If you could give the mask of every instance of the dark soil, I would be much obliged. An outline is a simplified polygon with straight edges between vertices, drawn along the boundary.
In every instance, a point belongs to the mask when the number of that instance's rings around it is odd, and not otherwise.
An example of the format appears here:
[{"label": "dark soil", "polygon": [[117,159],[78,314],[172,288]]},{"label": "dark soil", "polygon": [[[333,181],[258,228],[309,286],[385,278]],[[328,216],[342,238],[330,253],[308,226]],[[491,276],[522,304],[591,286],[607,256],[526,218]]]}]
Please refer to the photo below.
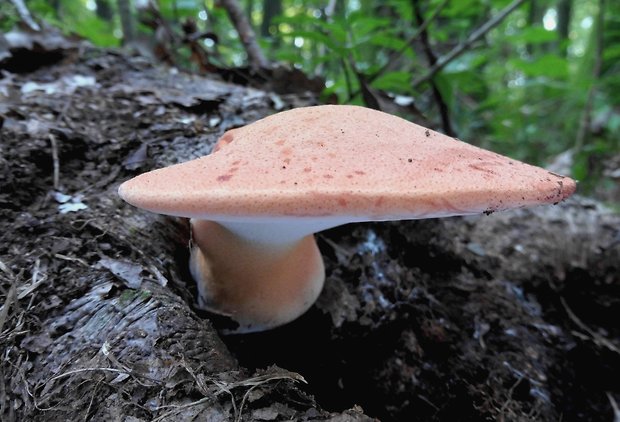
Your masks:
[{"label": "dark soil", "polygon": [[188,222],[146,213],[124,204],[115,193],[119,183],[141,172],[207,154],[224,130],[249,123],[280,109],[316,103],[313,93],[288,95],[184,74],[150,64],[143,59],[67,43],[50,51],[20,50],[20,60],[42,61],[40,66],[13,67],[0,78],[0,214],[0,351],[0,420],[96,420],[328,420],[341,421],[482,420],[611,421],[620,398],[620,217],[592,200],[579,197],[557,206],[465,218],[343,226],[317,235],[327,268],[327,284],[316,306],[297,321],[273,331],[249,335],[219,336],[216,329],[221,320],[194,308],[195,289],[187,270]]}]

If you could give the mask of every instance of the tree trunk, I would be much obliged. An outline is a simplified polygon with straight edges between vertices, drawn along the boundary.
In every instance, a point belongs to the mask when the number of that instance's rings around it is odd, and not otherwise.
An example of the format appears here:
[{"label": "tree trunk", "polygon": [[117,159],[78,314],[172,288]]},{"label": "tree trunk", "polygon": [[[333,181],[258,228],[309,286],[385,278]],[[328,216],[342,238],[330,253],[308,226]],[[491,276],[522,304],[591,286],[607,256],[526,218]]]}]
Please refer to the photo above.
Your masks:
[{"label": "tree trunk", "polygon": [[95,5],[96,3],[96,13],[99,18],[107,22],[111,22],[114,16],[114,12],[110,3],[110,0],[96,0]]},{"label": "tree trunk", "polygon": [[[527,27],[531,27],[537,25],[541,25],[545,10],[543,6],[541,6],[538,0],[530,0],[527,20]],[[530,56],[535,54],[536,47],[528,43],[526,47],[527,52]]]},{"label": "tree trunk", "polygon": [[134,24],[134,20],[131,8],[130,0],[117,0],[117,5],[120,17],[122,30],[123,34],[123,44],[129,44],[135,40]]},{"label": "tree trunk", "polygon": [[273,18],[281,14],[282,12],[282,4],[281,0],[264,0],[263,7],[263,18],[261,24],[261,36],[267,38],[276,38],[277,32],[276,28],[273,33],[271,31]]},{"label": "tree trunk", "polygon": [[557,30],[560,44],[564,46],[560,49],[560,55],[566,56],[567,52],[569,37],[568,39],[573,6],[573,0],[559,0],[557,7],[558,15],[558,19]]},{"label": "tree trunk", "polygon": [[256,70],[267,68],[270,66],[269,62],[264,55],[256,40],[255,33],[237,0],[220,0],[220,4],[225,8],[231,21],[235,27],[239,35],[241,41],[246,51],[250,66]]}]

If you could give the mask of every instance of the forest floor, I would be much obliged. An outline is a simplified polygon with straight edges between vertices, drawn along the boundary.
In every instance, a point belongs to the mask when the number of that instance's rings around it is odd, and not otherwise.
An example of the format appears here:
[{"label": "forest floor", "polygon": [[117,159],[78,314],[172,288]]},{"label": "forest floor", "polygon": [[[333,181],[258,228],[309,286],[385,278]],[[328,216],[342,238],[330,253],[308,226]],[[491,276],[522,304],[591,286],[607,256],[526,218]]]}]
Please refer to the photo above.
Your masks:
[{"label": "forest floor", "polygon": [[0,351],[0,420],[14,420],[287,420],[382,421],[479,420],[613,421],[620,394],[620,217],[593,200],[578,196],[560,205],[474,217],[344,226],[317,235],[326,264],[327,282],[318,303],[300,319],[276,330],[248,335],[218,336],[218,318],[195,309],[194,287],[186,267],[188,232],[187,221],[149,214],[124,204],[115,193],[119,183],[141,172],[207,154],[222,132],[286,108],[314,104],[316,96],[235,85],[154,66],[142,58],[75,45],[57,46],[55,51],[26,48],[1,65],[18,73],[4,73],[0,81],[0,181]]}]

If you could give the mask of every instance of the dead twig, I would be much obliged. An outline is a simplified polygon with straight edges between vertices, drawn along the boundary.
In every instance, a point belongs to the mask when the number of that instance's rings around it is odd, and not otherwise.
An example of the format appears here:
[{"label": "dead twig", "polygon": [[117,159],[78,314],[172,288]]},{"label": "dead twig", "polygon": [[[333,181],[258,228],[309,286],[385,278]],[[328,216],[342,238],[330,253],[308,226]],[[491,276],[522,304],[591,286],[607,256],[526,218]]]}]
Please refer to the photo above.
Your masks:
[{"label": "dead twig", "polygon": [[507,398],[499,410],[499,413],[502,418],[503,416],[505,411],[508,406],[513,400],[512,396],[514,392],[518,385],[526,378],[522,374],[510,388],[507,393]]},{"label": "dead twig", "polygon": [[[206,403],[213,399],[213,397],[205,397],[196,401],[179,406],[175,406],[174,410],[172,410],[152,420],[152,422],[157,422],[161,421],[178,413],[184,410],[201,404]],[[155,409],[157,410],[173,406],[162,406]]]},{"label": "dead twig", "polygon": [[89,419],[88,417],[91,411],[92,407],[92,405],[96,396],[97,390],[99,386],[102,382],[104,380],[100,379],[95,385],[92,392],[91,399],[87,408],[84,416],[84,420],[85,422]]},{"label": "dead twig", "polygon": [[248,56],[249,65],[255,70],[270,68],[270,63],[264,55],[256,40],[256,36],[254,31],[249,23],[244,11],[236,0],[220,0],[220,4],[225,8],[230,19],[237,31]]},{"label": "dead twig", "polygon": [[8,315],[9,310],[15,299],[16,293],[16,287],[14,283],[13,283],[10,288],[4,303],[0,311],[0,333],[2,333],[4,328],[5,323]]},{"label": "dead twig", "polygon": [[53,134],[50,133],[49,136],[52,151],[53,169],[53,184],[54,190],[59,190],[59,175],[60,167],[58,150],[58,146],[56,138]]},{"label": "dead twig", "polygon": [[576,334],[580,337],[584,338],[588,338],[593,341],[596,345],[608,348],[611,351],[620,354],[620,349],[613,343],[608,339],[597,333],[589,327],[582,321],[577,317],[575,313],[571,310],[563,297],[560,297],[560,300],[566,312],[569,317],[580,329],[584,331],[588,334],[587,336],[582,333],[574,332]]},{"label": "dead twig", "polygon": [[388,70],[391,64],[409,49],[411,44],[419,38],[422,32],[426,30],[437,18],[439,14],[445,7],[448,4],[449,0],[445,0],[437,6],[433,12],[417,29],[405,42],[403,47],[389,55],[385,65],[372,75],[368,77],[368,82],[371,83]]},{"label": "dead twig", "polygon": [[119,370],[114,368],[102,367],[94,367],[92,368],[82,368],[70,371],[63,373],[51,378],[50,381],[55,381],[59,379],[64,378],[68,376],[80,373],[89,372],[110,372],[117,373],[123,375],[131,375],[127,371],[123,370]]},{"label": "dead twig", "polygon": [[[436,20],[440,13],[445,7],[448,4],[449,0],[445,0],[440,4],[439,4],[433,12],[417,29],[405,42],[403,47],[401,49],[394,51],[389,54],[385,64],[381,68],[371,75],[366,78],[366,82],[370,84],[384,74],[391,67],[395,60],[401,57],[410,47],[413,42],[418,39],[421,33],[428,28],[428,26]],[[350,101],[361,92],[357,91],[349,95],[349,101]]]},{"label": "dead twig", "polygon": [[16,276],[15,275],[11,269],[3,262],[0,259],[0,271],[1,271],[12,280],[14,280]]},{"label": "dead twig", "polygon": [[[275,373],[274,372],[252,377],[239,381],[229,383],[220,381],[213,379],[210,381],[219,389],[213,394],[217,397],[220,393],[226,393],[231,396],[233,409],[235,416],[235,421],[240,421],[243,407],[251,391],[255,388],[261,385],[274,380],[282,380],[286,379],[298,382],[308,383],[303,376],[297,373],[279,369]],[[178,406],[160,406],[157,410],[173,407],[174,409],[154,419],[153,422],[158,422],[179,413],[183,410],[211,401],[214,397],[206,396],[196,401]],[[250,389],[246,392],[238,409],[237,408],[232,390],[241,387],[250,387]]]},{"label": "dead twig", "polygon": [[100,351],[108,360],[113,365],[125,372],[127,374],[122,374],[119,376],[126,375],[126,377],[131,376],[137,383],[145,387],[149,387],[151,385],[146,384],[139,379],[142,378],[155,384],[156,385],[162,383],[155,379],[143,374],[138,373],[138,372],[126,365],[122,363],[112,354],[111,349],[111,345],[106,341],[101,347]]},{"label": "dead twig", "polygon": [[244,395],[240,404],[235,422],[240,422],[242,417],[243,409],[245,405],[247,399],[252,391],[260,385],[261,384],[253,386],[252,387],[248,389]]},{"label": "dead twig", "polygon": [[607,392],[606,394],[609,400],[613,410],[613,414],[614,418],[613,417],[613,422],[620,422],[620,408],[615,400],[613,396],[610,392]]},{"label": "dead twig", "polygon": [[45,281],[48,279],[46,273],[39,278],[40,270],[40,263],[41,261],[38,257],[35,262],[32,274],[31,281],[30,285],[24,286],[20,286],[19,291],[17,295],[18,300],[22,300],[30,294],[37,288]]},{"label": "dead twig", "polygon": [[340,59],[340,63],[343,73],[345,79],[345,83],[349,97],[353,97],[352,90],[352,84],[351,77],[348,70],[347,63],[344,59]]},{"label": "dead twig", "polygon": [[236,382],[230,383],[222,383],[217,381],[213,381],[221,391],[228,392],[232,397],[232,389],[240,387],[250,387],[250,389],[245,393],[236,416],[235,420],[239,421],[241,417],[243,406],[250,392],[255,388],[261,385],[274,380],[281,380],[288,379],[297,382],[307,383],[303,376],[297,373],[284,370],[278,369],[276,373],[270,373],[257,376]]},{"label": "dead twig", "polygon": [[527,0],[515,0],[507,6],[505,8],[479,28],[470,34],[468,38],[462,43],[457,46],[444,56],[440,57],[435,64],[429,69],[427,73],[413,81],[412,87],[415,88],[426,82],[453,60],[469,49],[474,43],[486,34],[500,23],[513,11]]},{"label": "dead twig", "polygon": [[37,32],[41,30],[40,25],[35,21],[26,5],[23,0],[11,0],[11,2],[17,11],[21,21],[25,23],[30,29]]},{"label": "dead twig", "polygon": [[438,406],[433,403],[425,396],[421,394],[417,394],[417,397],[426,403],[437,411],[437,412],[441,410]]},{"label": "dead twig", "polygon": [[7,319],[9,310],[16,298],[17,288],[17,276],[13,272],[4,262],[0,260],[0,270],[7,276],[10,281],[10,287],[6,297],[4,303],[0,309],[0,333],[2,333],[4,329],[4,325]]},{"label": "dead twig", "polygon": [[72,257],[63,254],[57,253],[53,255],[55,257],[66,261],[77,262],[86,267],[90,267],[90,265],[84,260],[80,258]]},{"label": "dead twig", "polygon": [[[456,136],[450,120],[448,107],[435,81],[431,77],[430,82],[433,95],[441,116],[442,126],[444,133],[449,136]],[[425,28],[420,31],[420,39],[424,52],[431,67],[437,63],[437,57],[433,51],[430,43],[427,29]],[[414,17],[420,27],[424,24],[422,13],[418,0],[412,0],[412,6],[414,14]]]},{"label": "dead twig", "polygon": [[[349,53],[348,58],[348,63],[357,80],[361,90],[362,96],[365,106],[380,111],[381,107],[379,101],[369,85],[364,74],[358,71],[355,59],[352,53]],[[350,30],[347,30],[347,35],[350,40],[350,44],[354,45],[353,39],[353,35]],[[349,96],[351,92],[351,87],[349,84],[348,89]],[[346,69],[346,64],[344,59],[342,59],[343,65]]]}]

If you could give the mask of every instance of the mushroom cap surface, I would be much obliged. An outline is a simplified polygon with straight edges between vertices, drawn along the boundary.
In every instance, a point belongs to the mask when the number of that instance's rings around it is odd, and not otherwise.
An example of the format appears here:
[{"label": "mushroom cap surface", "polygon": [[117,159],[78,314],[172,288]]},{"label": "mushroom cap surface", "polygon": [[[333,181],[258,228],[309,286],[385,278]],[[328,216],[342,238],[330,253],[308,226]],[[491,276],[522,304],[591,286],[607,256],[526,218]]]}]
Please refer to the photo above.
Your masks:
[{"label": "mushroom cap surface", "polygon": [[346,217],[354,221],[424,218],[487,212],[540,204],[560,202],[575,191],[576,183],[571,179],[471,145],[389,114],[357,106],[326,105],[293,109],[270,116],[243,127],[228,131],[221,137],[212,154],[187,162],[142,174],[122,184],[118,193],[131,204],[157,213],[203,219],[240,220],[249,218],[298,217]]}]

